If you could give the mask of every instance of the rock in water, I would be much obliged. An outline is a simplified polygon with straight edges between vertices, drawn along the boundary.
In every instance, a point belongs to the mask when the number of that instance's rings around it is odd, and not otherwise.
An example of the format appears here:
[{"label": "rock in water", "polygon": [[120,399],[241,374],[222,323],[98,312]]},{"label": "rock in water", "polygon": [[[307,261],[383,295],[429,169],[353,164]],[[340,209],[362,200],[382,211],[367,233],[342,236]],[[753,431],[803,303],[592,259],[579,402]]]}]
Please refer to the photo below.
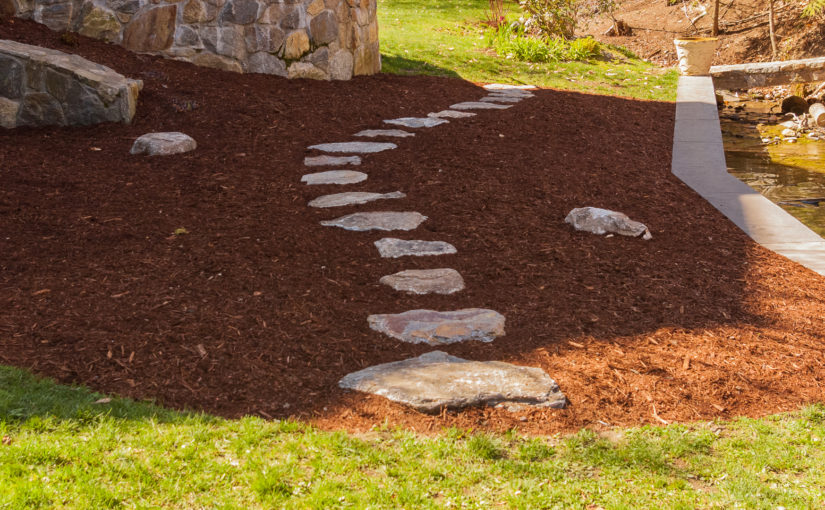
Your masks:
[{"label": "rock in water", "polygon": [[382,238],[374,243],[382,258],[398,258],[404,256],[428,256],[449,254],[453,254],[457,253],[456,247],[448,243],[439,241],[405,240],[394,238]]},{"label": "rock in water", "polygon": [[144,154],[152,156],[157,155],[170,155],[188,152],[194,150],[197,146],[196,141],[184,133],[176,132],[160,132],[158,133],[148,133],[136,139],[130,151],[131,154]]},{"label": "rock in water", "polygon": [[556,382],[540,368],[518,366],[502,362],[493,361],[487,362],[471,361],[449,355],[440,351],[433,351],[415,358],[373,366],[347,375],[339,381],[339,387],[382,396],[392,401],[407,405],[421,412],[436,413],[444,409],[460,409],[470,406],[508,404],[520,404],[543,408],[562,408],[566,406],[567,400]]},{"label": "rock in water", "polygon": [[365,212],[351,214],[333,220],[323,221],[320,223],[325,226],[336,226],[346,230],[357,231],[382,230],[390,231],[393,230],[413,230],[428,218],[417,212]]},{"label": "rock in water", "polygon": [[367,192],[347,192],[321,196],[307,203],[310,207],[321,208],[338,207],[350,205],[359,205],[378,200],[387,199],[396,199],[406,197],[404,193],[398,191],[384,194]]},{"label": "rock in water", "polygon": [[575,208],[565,217],[565,222],[572,225],[576,230],[585,231],[597,234],[613,233],[633,237],[641,237],[645,240],[652,240],[652,235],[644,224],[631,220],[628,216],[622,213],[593,207]]},{"label": "rock in water", "polygon": [[799,96],[788,96],[781,102],[781,113],[793,113],[799,115],[805,114],[808,110],[809,106],[806,100]]},{"label": "rock in water", "polygon": [[432,345],[440,345],[472,340],[484,342],[491,342],[497,337],[504,335],[505,317],[497,312],[486,309],[465,309],[463,310],[443,312],[428,310],[413,310],[398,314],[369,315],[368,322],[371,328],[393,338],[410,343],[428,343]]},{"label": "rock in water", "polygon": [[463,290],[465,286],[464,281],[460,274],[453,269],[445,268],[441,269],[415,270],[408,270],[382,277],[380,283],[387,285],[396,290],[416,294],[451,294]]}]

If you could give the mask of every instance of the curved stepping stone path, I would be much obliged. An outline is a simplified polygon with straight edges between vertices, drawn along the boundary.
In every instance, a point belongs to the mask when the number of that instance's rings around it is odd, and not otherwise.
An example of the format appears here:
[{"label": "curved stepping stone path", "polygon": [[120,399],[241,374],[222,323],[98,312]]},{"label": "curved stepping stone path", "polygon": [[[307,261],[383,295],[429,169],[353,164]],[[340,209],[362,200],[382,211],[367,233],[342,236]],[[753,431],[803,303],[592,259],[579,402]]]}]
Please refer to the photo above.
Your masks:
[{"label": "curved stepping stone path", "polygon": [[332,184],[341,185],[357,183],[361,182],[367,179],[368,175],[362,172],[344,170],[329,171],[302,175],[301,181],[309,185],[317,185]]},{"label": "curved stepping stone path", "polygon": [[458,110],[487,109],[507,109],[512,107],[512,105],[505,105],[483,102],[478,101],[474,102],[464,102],[455,104],[450,106],[451,109]]},{"label": "curved stepping stone path", "polygon": [[416,212],[364,212],[347,215],[333,220],[323,221],[320,223],[325,226],[336,226],[346,230],[357,231],[382,230],[388,231],[395,230],[413,230],[428,218]]},{"label": "curved stepping stone path", "polygon": [[564,408],[567,400],[554,380],[539,368],[524,367],[496,361],[483,362],[467,360],[449,355],[440,351],[433,351],[415,358],[373,366],[348,375],[340,380],[339,387],[379,395],[426,413],[436,413],[445,408],[458,409],[470,406],[508,404],[519,404],[545,408]]},{"label": "curved stepping stone path", "polygon": [[443,269],[408,270],[382,277],[380,283],[387,285],[398,291],[416,294],[451,294],[463,290],[465,286],[464,281],[460,274],[453,269],[445,268]]},{"label": "curved stepping stone path", "polygon": [[331,156],[323,155],[319,156],[305,157],[304,161],[304,165],[309,166],[321,166],[344,165],[360,165],[362,160],[359,156]]},{"label": "curved stepping stone path", "polygon": [[373,129],[371,130],[364,130],[359,132],[355,134],[355,136],[366,137],[398,137],[402,138],[407,137],[412,137],[416,134],[409,132],[405,131],[396,129]]},{"label": "curved stepping stone path", "polygon": [[477,114],[471,112],[450,110],[441,110],[443,111],[428,114],[428,117],[435,118],[466,118],[476,116]]},{"label": "curved stepping stone path", "polygon": [[384,123],[395,125],[398,125],[410,128],[430,128],[450,122],[444,119],[428,117],[421,118],[413,117],[403,117],[405,118],[400,118],[388,120],[384,120]]},{"label": "curved stepping stone path", "polygon": [[428,310],[413,310],[399,314],[390,314],[370,315],[367,320],[371,328],[398,340],[410,343],[428,343],[432,345],[441,345],[473,340],[484,342],[491,342],[497,337],[504,335],[505,317],[494,310],[472,308],[463,310],[443,312]]},{"label": "curved stepping stone path", "polygon": [[384,238],[374,242],[382,258],[397,258],[405,256],[431,256],[457,253],[456,247],[448,243],[440,241],[405,240],[394,238]]},{"label": "curved stepping stone path", "polygon": [[327,195],[319,197],[309,202],[308,205],[312,207],[321,208],[337,207],[351,205],[357,205],[383,199],[394,199],[403,198],[407,195],[397,191],[385,194],[365,192],[349,192]]},{"label": "curved stepping stone path", "polygon": [[338,142],[336,143],[328,143],[313,145],[307,148],[325,152],[346,153],[376,153],[397,148],[397,145],[392,143],[370,142]]}]

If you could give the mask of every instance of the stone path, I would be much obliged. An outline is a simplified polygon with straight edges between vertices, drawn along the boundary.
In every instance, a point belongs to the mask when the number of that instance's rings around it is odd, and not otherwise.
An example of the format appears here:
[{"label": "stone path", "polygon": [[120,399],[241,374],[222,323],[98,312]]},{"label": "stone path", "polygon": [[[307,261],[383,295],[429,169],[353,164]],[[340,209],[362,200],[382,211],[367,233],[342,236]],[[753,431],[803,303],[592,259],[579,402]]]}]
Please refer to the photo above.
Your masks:
[{"label": "stone path", "polygon": [[[540,369],[517,366],[499,362],[475,362],[454,357],[434,350],[417,358],[371,367],[345,376],[338,384],[343,388],[378,394],[425,412],[434,412],[444,408],[460,408],[473,405],[505,405],[508,409],[516,406],[563,407],[567,401],[555,382]],[[493,309],[469,308],[455,311],[413,310],[396,314],[374,314],[367,317],[369,328],[402,342],[440,345],[469,341],[490,342],[504,335],[505,317]],[[449,109],[429,113],[423,117],[406,117],[384,120],[385,124],[413,129],[432,128],[449,123],[449,119],[462,119],[477,116],[472,110],[505,110],[532,96],[531,87],[487,85],[488,95],[477,100],[453,104]],[[452,295],[465,289],[465,280],[455,269],[441,267],[432,269],[409,269],[381,277],[379,282],[398,291],[414,295],[433,294]],[[419,227],[428,218],[419,212],[371,211],[359,212],[320,222],[324,226],[332,226],[351,231],[411,231]],[[304,159],[305,166],[361,165],[362,160],[357,154],[369,154],[395,149],[397,144],[384,142],[342,142],[313,145],[307,149],[351,155],[343,156],[311,156]],[[390,259],[457,254],[455,246],[443,241],[382,238],[374,243],[381,257]],[[323,195],[309,202],[310,207],[327,208],[364,204],[378,200],[402,199],[407,196],[401,191],[386,193],[356,191]],[[367,173],[338,169],[302,175],[301,181],[307,184],[352,184],[366,181]],[[366,129],[353,136],[408,138],[417,134],[399,129]]]}]

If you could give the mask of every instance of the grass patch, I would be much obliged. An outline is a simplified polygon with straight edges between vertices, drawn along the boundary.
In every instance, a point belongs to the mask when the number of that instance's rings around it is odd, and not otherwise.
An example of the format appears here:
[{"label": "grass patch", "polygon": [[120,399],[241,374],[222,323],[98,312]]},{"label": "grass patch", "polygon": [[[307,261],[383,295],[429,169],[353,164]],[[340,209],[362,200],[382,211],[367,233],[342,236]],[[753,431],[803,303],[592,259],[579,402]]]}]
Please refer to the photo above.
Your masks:
[{"label": "grass patch", "polygon": [[825,406],[811,406],[799,412],[766,418],[614,431],[608,439],[586,429],[571,437],[524,438],[515,431],[497,436],[450,428],[437,437],[422,437],[406,431],[381,429],[365,435],[325,432],[291,421],[266,421],[256,418],[225,420],[205,415],[171,411],[149,404],[115,398],[100,402],[103,396],[80,388],[61,386],[10,367],[0,367],[0,509],[60,508],[443,508],[447,507],[570,508],[694,508],[698,507],[813,508],[825,499]]},{"label": "grass patch", "polygon": [[[378,0],[378,6],[383,72],[397,74],[418,74],[457,77],[474,82],[499,82],[531,85],[645,99],[674,101],[678,74],[675,70],[665,70],[643,61],[623,48],[603,47],[607,56],[594,57],[594,49],[591,42],[567,42],[531,40],[523,37],[508,37],[509,42],[500,41],[496,52],[496,34],[491,35],[485,23],[489,2],[485,0],[458,0],[451,2],[436,0]],[[508,19],[516,19],[520,14],[515,5],[508,4]]]}]

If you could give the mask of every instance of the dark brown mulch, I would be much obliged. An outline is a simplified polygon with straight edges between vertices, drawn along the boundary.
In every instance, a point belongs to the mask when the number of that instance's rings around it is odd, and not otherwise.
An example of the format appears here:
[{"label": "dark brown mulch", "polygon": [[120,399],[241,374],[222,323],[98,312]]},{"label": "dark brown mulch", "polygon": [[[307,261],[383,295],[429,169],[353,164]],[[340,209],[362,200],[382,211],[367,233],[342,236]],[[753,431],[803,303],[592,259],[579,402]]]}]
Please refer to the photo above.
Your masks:
[{"label": "dark brown mulch", "polygon": [[[407,192],[407,199],[338,210],[310,210],[306,201],[341,188],[303,186],[299,181],[308,144],[349,140],[356,130],[380,127],[383,118],[425,114],[484,94],[476,85],[458,80],[378,75],[336,84],[225,73],[128,53],[117,47],[82,38],[76,48],[62,44],[58,35],[30,22],[0,23],[0,36],[78,53],[146,82],[135,124],[0,132],[0,361],[94,389],[227,416],[301,417],[325,427],[362,429],[385,422],[427,431],[453,426],[549,433],[602,424],[624,425],[771,413],[822,399],[825,281],[813,273],[759,247],[669,173],[674,105],[546,90],[508,110],[480,113],[402,140],[398,149],[364,158],[369,181],[346,189]],[[418,308],[455,309],[486,306],[507,315],[507,335],[490,344],[453,345],[443,349],[458,356],[540,366],[556,379],[572,403],[568,409],[514,413],[489,408],[425,416],[375,397],[341,391],[335,383],[348,371],[421,354],[429,348],[400,343],[368,330],[366,315]],[[458,247],[458,255],[434,258],[382,260],[371,243],[384,235],[321,227],[318,221],[358,210],[416,210],[430,217],[415,233],[399,237],[449,241]],[[599,237],[572,231],[562,220],[570,209],[585,204],[617,209],[651,226],[653,241]],[[377,283],[380,277],[406,268],[453,267],[464,275],[468,289],[455,296],[402,296]],[[129,156],[131,142],[146,131],[183,130],[200,142],[196,152],[165,158]]]}]

